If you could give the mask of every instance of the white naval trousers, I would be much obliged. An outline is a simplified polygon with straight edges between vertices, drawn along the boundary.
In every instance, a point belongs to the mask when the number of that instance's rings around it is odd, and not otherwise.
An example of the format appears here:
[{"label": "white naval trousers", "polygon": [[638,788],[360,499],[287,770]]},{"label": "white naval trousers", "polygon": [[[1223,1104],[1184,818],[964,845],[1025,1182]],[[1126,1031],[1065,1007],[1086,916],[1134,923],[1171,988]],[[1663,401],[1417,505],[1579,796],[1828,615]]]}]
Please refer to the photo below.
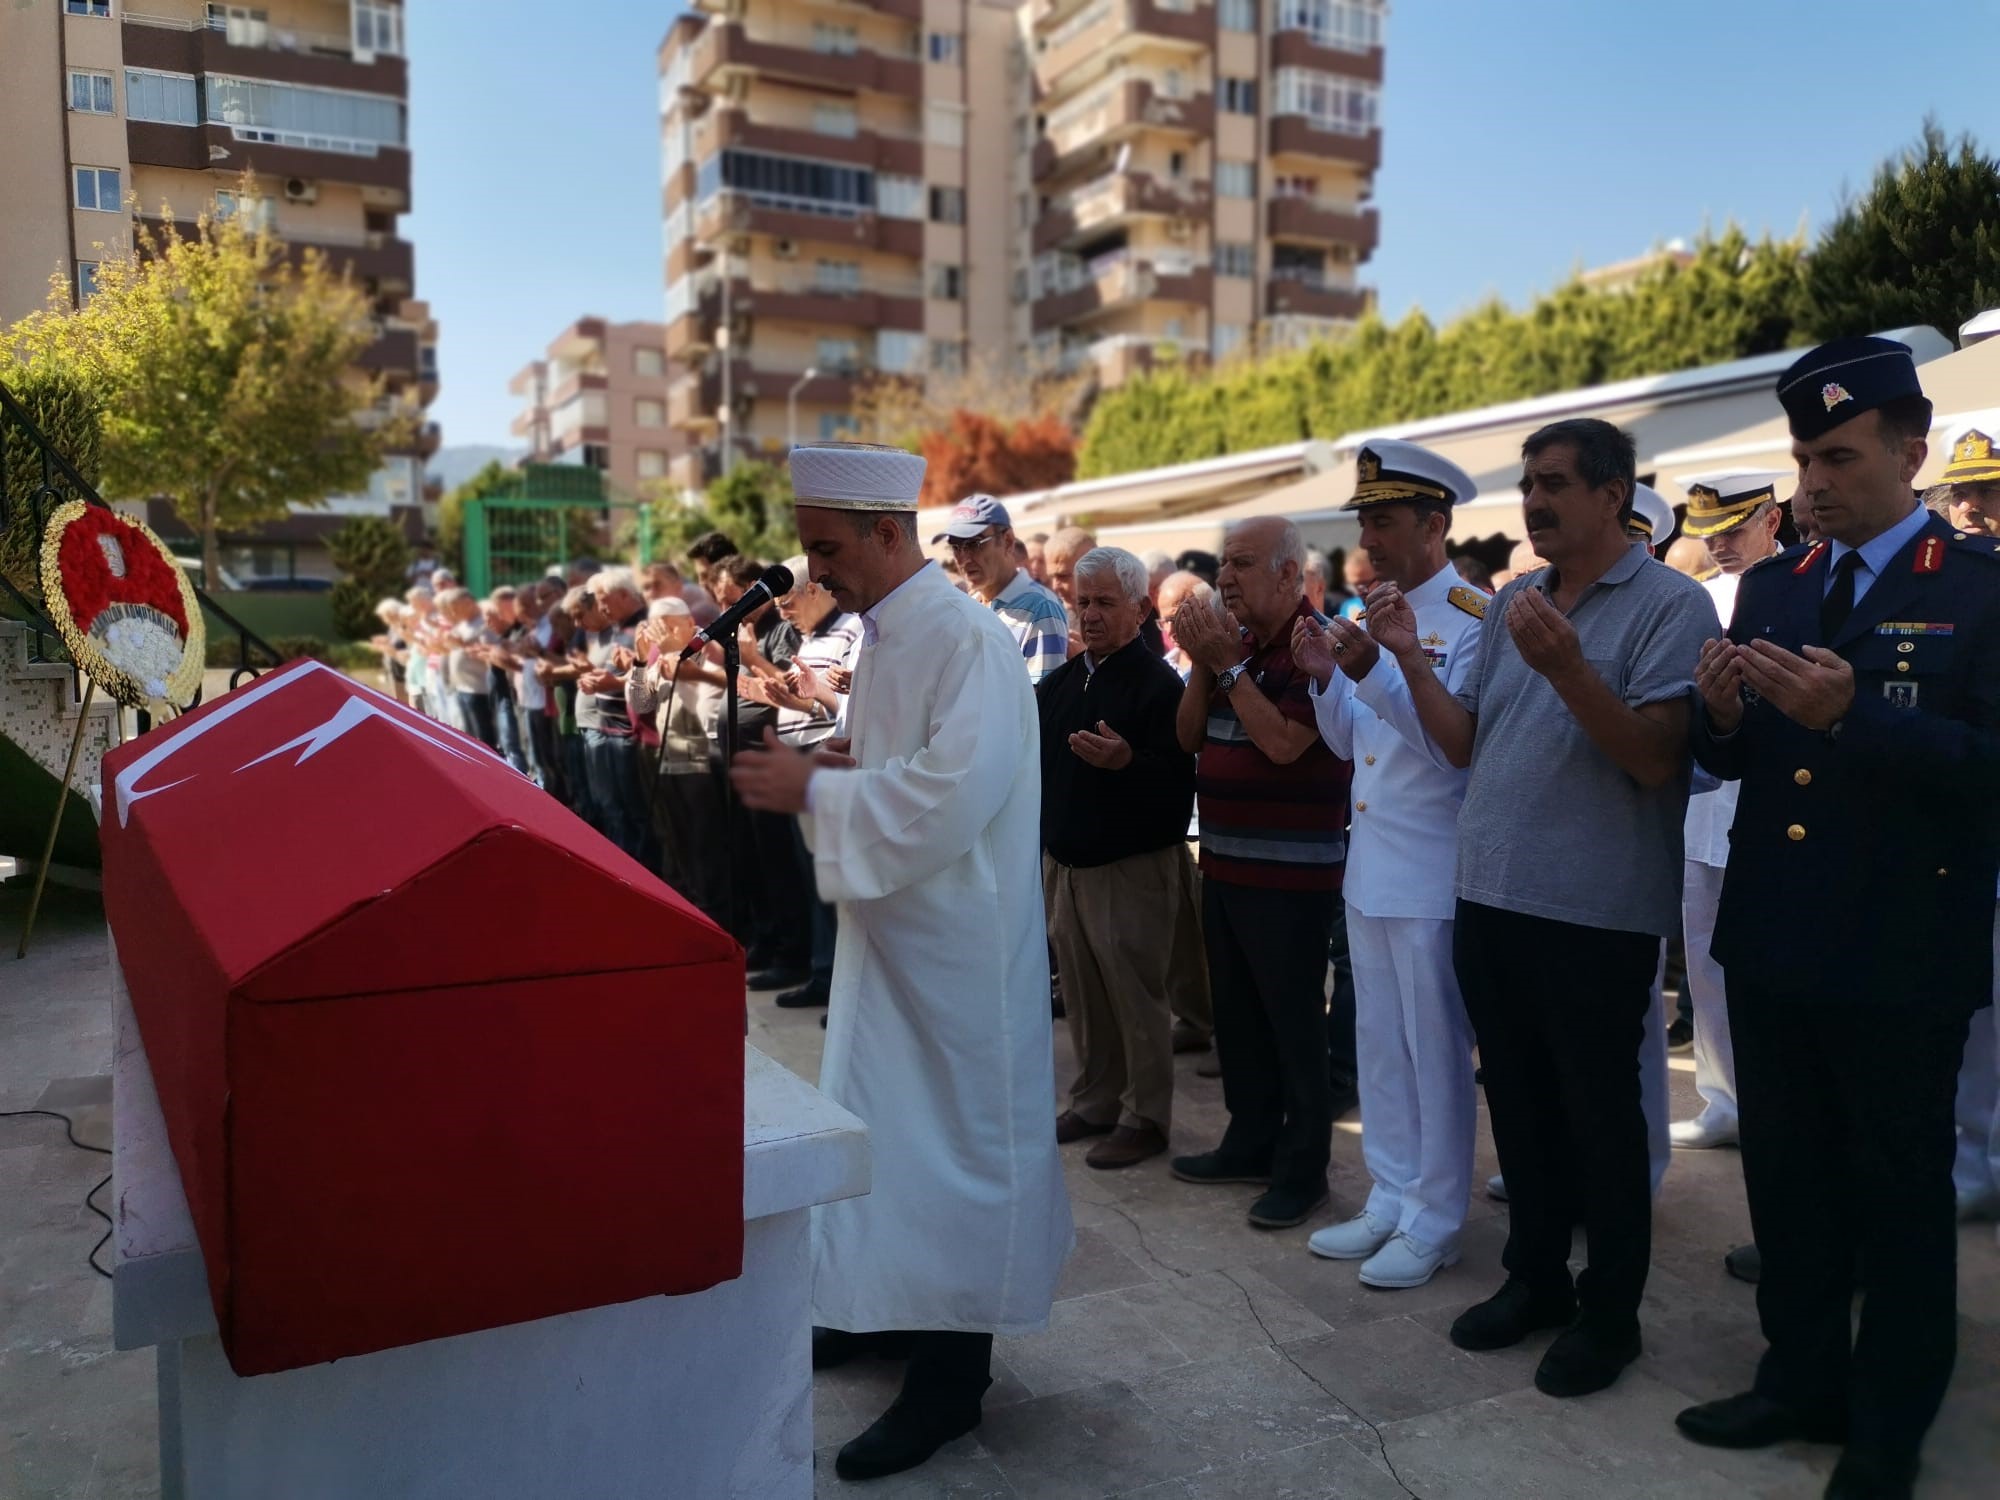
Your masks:
[{"label": "white naval trousers", "polygon": [[1347,906],[1347,931],[1356,991],[1356,1037],[1364,1160],[1374,1182],[1366,1210],[1430,1246],[1454,1243],[1467,1216],[1476,1123],[1472,1032],[1452,963],[1453,925],[1450,919],[1368,917]]},{"label": "white naval trousers", "polygon": [[[1996,1027],[1995,1008],[1989,1007],[1973,1013],[1957,1084],[1955,1114],[1958,1130],[1953,1176],[1954,1187],[1961,1197],[1989,1198],[2000,1193],[2000,1027]],[[1994,948],[1996,972],[1996,1000],[2000,1000],[2000,909],[1996,909]]]},{"label": "white naval trousers", "polygon": [[1732,1133],[1739,1128],[1734,1060],[1728,1024],[1724,972],[1709,953],[1718,912],[1724,869],[1691,859],[1684,865],[1683,916],[1688,991],[1694,1014],[1693,1050],[1697,1090],[1704,1104],[1698,1119],[1705,1128]]},{"label": "white naval trousers", "polygon": [[1665,945],[1662,941],[1640,1046],[1639,1055],[1642,1106],[1647,1132],[1651,1192],[1656,1198],[1671,1160],[1669,1075],[1666,1011],[1664,1001]]}]

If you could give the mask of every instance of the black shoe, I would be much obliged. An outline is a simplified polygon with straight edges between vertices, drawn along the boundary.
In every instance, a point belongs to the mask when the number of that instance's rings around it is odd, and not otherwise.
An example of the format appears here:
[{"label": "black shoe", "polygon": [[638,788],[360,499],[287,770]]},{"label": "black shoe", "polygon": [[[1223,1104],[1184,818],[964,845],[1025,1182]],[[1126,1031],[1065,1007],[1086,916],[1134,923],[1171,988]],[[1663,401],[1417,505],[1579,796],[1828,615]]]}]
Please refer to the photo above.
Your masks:
[{"label": "black shoe", "polygon": [[1545,1394],[1560,1398],[1579,1397],[1608,1388],[1624,1368],[1638,1358],[1642,1349],[1641,1336],[1636,1320],[1611,1330],[1584,1317],[1558,1336],[1545,1353],[1536,1371],[1535,1386]]},{"label": "black shoe", "polygon": [[811,1008],[828,1006],[830,999],[830,986],[824,981],[814,978],[797,988],[785,991],[777,996],[774,1003],[778,1008]]},{"label": "black shoe", "polygon": [[1693,1026],[1690,1020],[1678,1018],[1669,1025],[1666,1034],[1668,1052],[1675,1054],[1684,1054],[1692,1051],[1693,1043]]},{"label": "black shoe", "polygon": [[927,1461],[944,1444],[975,1429],[982,1419],[978,1399],[943,1404],[927,1401],[919,1403],[900,1396],[874,1424],[839,1450],[834,1469],[842,1480],[860,1480],[882,1477],[911,1469]]},{"label": "black shoe", "polygon": [[1510,1277],[1496,1295],[1464,1311],[1452,1325],[1449,1335],[1453,1345],[1472,1352],[1485,1352],[1513,1346],[1537,1330],[1567,1326],[1575,1317],[1576,1305],[1573,1291],[1538,1290],[1525,1281]]},{"label": "black shoe", "polygon": [[1196,1155],[1176,1157],[1170,1163],[1170,1173],[1179,1180],[1206,1185],[1235,1184],[1242,1183],[1266,1185],[1270,1182],[1269,1163],[1261,1165],[1225,1158],[1218,1150]]},{"label": "black shoe", "polygon": [[1724,1257],[1724,1266],[1729,1275],[1755,1286],[1761,1279],[1761,1254],[1754,1242],[1730,1249]]},{"label": "black shoe", "polygon": [[1910,1500],[1918,1467],[1917,1459],[1891,1459],[1864,1449],[1848,1448],[1836,1466],[1824,1492],[1825,1500]]},{"label": "black shoe", "polygon": [[745,987],[753,991],[787,990],[805,983],[811,979],[810,970],[794,965],[779,964],[748,973]]},{"label": "black shoe", "polygon": [[819,1018],[819,1027],[823,1030],[827,1029],[828,1020],[827,1016],[823,1015]]},{"label": "black shoe", "polygon": [[1290,1228],[1302,1223],[1330,1200],[1330,1193],[1322,1182],[1302,1189],[1275,1187],[1268,1190],[1253,1203],[1247,1214],[1248,1222],[1255,1227],[1270,1229]]},{"label": "black shoe", "polygon": [[1842,1418],[1812,1417],[1751,1390],[1741,1394],[1687,1408],[1676,1415],[1675,1424],[1684,1436],[1704,1446],[1732,1449],[1754,1449],[1794,1440],[1835,1444],[1845,1440],[1847,1422]]},{"label": "black shoe", "polygon": [[812,1331],[812,1368],[816,1370],[838,1367],[866,1354],[887,1359],[907,1359],[913,1344],[912,1334],[903,1331],[854,1332],[815,1326]]}]

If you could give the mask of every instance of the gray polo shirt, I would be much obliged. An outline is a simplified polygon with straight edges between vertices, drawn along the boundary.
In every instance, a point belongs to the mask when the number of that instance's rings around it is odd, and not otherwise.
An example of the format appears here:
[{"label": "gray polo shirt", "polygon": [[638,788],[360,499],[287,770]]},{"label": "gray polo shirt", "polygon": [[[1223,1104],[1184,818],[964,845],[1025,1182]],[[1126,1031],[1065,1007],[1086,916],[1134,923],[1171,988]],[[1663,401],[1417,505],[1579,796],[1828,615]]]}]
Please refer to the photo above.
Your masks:
[{"label": "gray polo shirt", "polygon": [[[1508,583],[1488,606],[1477,664],[1455,696],[1477,719],[1470,777],[1458,829],[1457,894],[1469,902],[1588,927],[1667,935],[1678,922],[1683,875],[1683,822],[1689,790],[1688,766],[1657,790],[1643,788],[1594,744],[1549,683],[1523,660],[1504,621],[1508,604],[1525,587],[1549,594],[1553,571],[1545,568]],[[1569,614],[1588,663],[1630,707],[1688,696],[1702,644],[1720,633],[1715,609],[1701,585],[1648,557],[1637,544],[1584,593]]]}]

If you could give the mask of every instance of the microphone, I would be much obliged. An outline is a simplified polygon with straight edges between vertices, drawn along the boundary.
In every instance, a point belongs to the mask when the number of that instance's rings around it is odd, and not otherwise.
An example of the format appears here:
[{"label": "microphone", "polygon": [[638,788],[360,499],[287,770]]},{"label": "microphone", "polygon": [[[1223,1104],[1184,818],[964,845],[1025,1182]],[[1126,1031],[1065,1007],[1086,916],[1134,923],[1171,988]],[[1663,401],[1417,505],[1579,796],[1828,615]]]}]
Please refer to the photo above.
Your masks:
[{"label": "microphone", "polygon": [[695,656],[709,643],[733,640],[742,621],[776,599],[791,592],[795,581],[792,572],[782,565],[773,565],[710,625],[698,631],[679,657],[683,661]]}]

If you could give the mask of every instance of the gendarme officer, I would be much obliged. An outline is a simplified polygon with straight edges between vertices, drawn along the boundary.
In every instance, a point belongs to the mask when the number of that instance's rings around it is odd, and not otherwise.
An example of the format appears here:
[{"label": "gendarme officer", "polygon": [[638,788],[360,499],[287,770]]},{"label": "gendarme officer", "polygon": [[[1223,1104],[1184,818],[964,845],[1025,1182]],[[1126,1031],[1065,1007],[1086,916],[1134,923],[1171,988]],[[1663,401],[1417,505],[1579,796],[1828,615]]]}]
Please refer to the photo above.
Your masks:
[{"label": "gendarme officer", "polygon": [[[1991,906],[2000,849],[1994,803],[1954,792],[2000,780],[2000,548],[1926,513],[1909,486],[1926,458],[1931,409],[1905,345],[1862,337],[1826,344],[1797,361],[1779,380],[1803,492],[1824,538],[1744,573],[1727,640],[1707,643],[1696,675],[1702,701],[1693,743],[1703,766],[1742,785],[1712,951],[1724,969],[1738,1073],[1741,1144],[1752,1221],[1764,1266],[1757,1302],[1768,1346],[1750,1392],[1683,1411],[1678,1424],[1695,1441],[1744,1448],[1795,1438],[1847,1444],[1825,1494],[1832,1500],[1909,1496],[1922,1440],[1940,1405],[1954,1360],[1956,1302],[1952,1100],[1969,1016],[1992,995]],[[1849,1332],[1855,1290],[1864,1294],[1858,1338]],[[1807,913],[1805,922],[1773,923],[1771,912]]]}]

